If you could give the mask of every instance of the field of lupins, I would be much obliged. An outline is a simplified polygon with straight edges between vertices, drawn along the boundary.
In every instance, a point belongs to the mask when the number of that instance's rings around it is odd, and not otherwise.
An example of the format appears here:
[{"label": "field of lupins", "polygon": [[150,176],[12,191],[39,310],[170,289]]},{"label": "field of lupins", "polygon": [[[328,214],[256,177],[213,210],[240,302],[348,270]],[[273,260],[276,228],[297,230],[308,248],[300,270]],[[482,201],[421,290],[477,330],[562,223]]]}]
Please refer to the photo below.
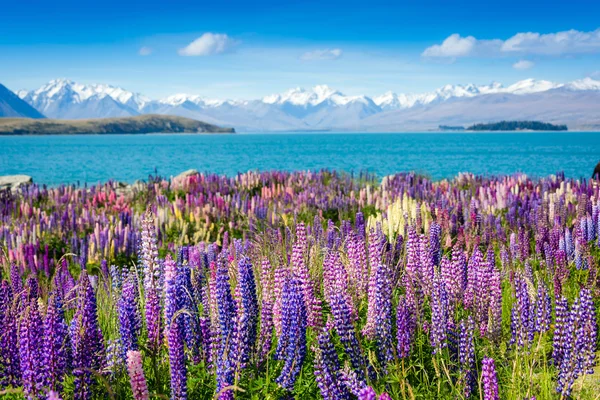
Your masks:
[{"label": "field of lupins", "polygon": [[413,174],[400,174],[379,180],[367,173],[356,176],[326,171],[315,173],[245,173],[232,178],[201,174],[169,180],[153,177],[129,192],[117,192],[111,183],[89,187],[64,186],[51,189],[32,184],[16,193],[0,192],[0,392],[3,398],[54,399],[317,399],[600,399],[600,373],[596,373],[597,305],[600,298],[600,190],[596,182],[569,180],[560,175],[536,180],[519,175],[487,178],[463,174],[450,181],[434,182]]}]

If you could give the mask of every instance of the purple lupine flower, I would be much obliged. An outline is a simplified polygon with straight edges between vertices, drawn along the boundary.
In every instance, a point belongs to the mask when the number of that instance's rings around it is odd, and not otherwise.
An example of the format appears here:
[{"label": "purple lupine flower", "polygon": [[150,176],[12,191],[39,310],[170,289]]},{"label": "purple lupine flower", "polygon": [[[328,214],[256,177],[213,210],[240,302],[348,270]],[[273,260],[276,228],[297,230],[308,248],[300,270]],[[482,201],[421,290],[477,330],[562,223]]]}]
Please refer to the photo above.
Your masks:
[{"label": "purple lupine flower", "polygon": [[463,301],[466,307],[470,308],[474,307],[478,289],[478,287],[483,286],[478,283],[478,278],[481,278],[481,272],[485,265],[483,257],[483,254],[479,248],[475,248],[472,255],[469,259],[467,265],[467,275]]},{"label": "purple lupine flower", "polygon": [[179,326],[180,320],[179,318],[175,318],[171,322],[167,335],[170,370],[171,382],[171,400],[183,400],[187,399],[187,368],[185,362],[183,330],[183,327]]},{"label": "purple lupine flower", "polygon": [[236,344],[234,339],[236,336],[236,316],[237,312],[235,303],[231,291],[229,280],[227,260],[227,251],[219,255],[218,265],[216,273],[216,298],[218,310],[218,323],[219,329],[217,335],[217,357],[216,361],[217,391],[221,400],[233,399],[233,394],[231,390],[222,391],[223,389],[233,384],[235,369],[235,364],[234,360],[236,352]]},{"label": "purple lupine flower", "polygon": [[147,330],[148,332],[148,348],[155,353],[157,353],[161,345],[162,336],[161,319],[161,309],[160,300],[156,288],[151,287],[145,291],[146,302],[145,305]]},{"label": "purple lupine flower", "polygon": [[340,366],[338,356],[330,339],[329,332],[323,330],[318,337],[318,347],[315,352],[314,370],[315,378],[321,394],[324,400],[344,400],[350,397],[348,390],[340,378]]},{"label": "purple lupine flower", "polygon": [[238,283],[236,289],[236,294],[238,299],[236,332],[237,336],[235,341],[236,345],[236,353],[238,369],[244,368],[249,361],[256,342],[258,321],[258,301],[256,291],[256,285],[252,265],[248,257],[242,256],[238,263]]},{"label": "purple lupine flower", "polygon": [[375,391],[372,387],[368,386],[366,387],[365,387],[361,390],[360,391],[358,395],[358,400],[377,400],[377,395]]},{"label": "purple lupine flower", "polygon": [[434,271],[435,271],[434,266],[433,258],[429,244],[429,240],[425,235],[421,235],[419,243],[419,252],[420,262],[419,279],[422,286],[424,290],[427,295],[431,293],[433,289]]},{"label": "purple lupine flower", "polygon": [[429,245],[433,263],[434,265],[439,266],[440,264],[442,251],[441,248],[441,229],[440,225],[436,222],[432,222],[429,229]]},{"label": "purple lupine flower", "polygon": [[96,297],[92,286],[86,272],[82,271],[78,284],[78,300],[76,312],[72,320],[70,329],[73,354],[74,399],[79,400],[86,400],[92,398],[92,388],[93,380],[91,371],[100,371],[103,367],[105,358],[104,353],[104,339],[98,323]]},{"label": "purple lupine flower", "polygon": [[491,358],[485,357],[482,362],[482,370],[481,377],[483,385],[483,400],[499,400],[499,396],[498,385],[494,360]]},{"label": "purple lupine flower", "polygon": [[433,288],[431,300],[431,306],[432,310],[431,319],[431,327],[430,338],[433,349],[433,353],[435,354],[442,349],[447,346],[447,329],[449,317],[448,302],[448,298],[444,283],[440,275],[436,274],[433,284]]},{"label": "purple lupine flower", "polygon": [[500,271],[493,267],[489,274],[488,280],[489,300],[489,313],[490,315],[487,328],[487,332],[492,339],[499,339],[502,333],[502,285]]},{"label": "purple lupine flower", "polygon": [[44,373],[42,364],[40,363],[41,357],[43,328],[42,321],[38,308],[37,300],[32,299],[28,304],[24,312],[19,328],[19,345],[21,372],[23,383],[23,388],[25,396],[29,398],[35,398],[39,396],[44,382]]},{"label": "purple lupine flower", "polygon": [[368,268],[367,261],[366,246],[364,238],[364,232],[361,237],[352,230],[347,240],[348,264],[348,273],[350,280],[353,284],[354,290],[359,298],[365,298],[368,284]]},{"label": "purple lupine flower", "polygon": [[3,280],[0,285],[0,370],[3,372],[0,375],[0,387],[13,386],[20,386],[21,375],[19,354],[17,320],[16,315],[17,311],[13,301],[13,293],[12,288],[6,280]]},{"label": "purple lupine flower", "polygon": [[526,280],[518,276],[515,280],[516,298],[517,300],[511,311],[511,327],[512,337],[510,343],[515,344],[520,348],[521,348],[527,345],[533,340],[534,326],[534,314],[532,309],[528,291],[528,286]]},{"label": "purple lupine flower", "polygon": [[545,333],[550,329],[550,325],[552,321],[552,304],[551,299],[546,286],[544,282],[540,280],[538,283],[538,288],[536,301],[535,306],[535,331],[541,333]]},{"label": "purple lupine flower", "polygon": [[461,379],[464,385],[464,393],[465,399],[469,397],[475,388],[476,380],[474,367],[475,361],[475,352],[473,339],[474,335],[474,323],[472,318],[470,315],[467,320],[461,321],[459,328],[459,338],[458,359],[460,366]]},{"label": "purple lupine flower", "polygon": [[416,327],[416,319],[414,315],[414,311],[411,306],[407,302],[405,297],[401,297],[398,303],[397,312],[397,356],[400,358],[405,358],[409,357],[414,334]]},{"label": "purple lupine flower", "polygon": [[333,318],[333,323],[345,351],[348,356],[353,369],[360,379],[364,380],[365,375],[364,372],[365,363],[361,348],[357,338],[354,326],[352,322],[352,317],[350,309],[343,296],[339,293],[331,297],[330,307]]},{"label": "purple lupine flower", "polygon": [[595,306],[589,289],[585,288],[580,291],[580,324],[576,333],[576,341],[575,345],[579,359],[578,364],[578,369],[581,374],[594,374],[596,345],[597,329]]},{"label": "purple lupine flower", "polygon": [[291,392],[302,367],[306,353],[306,339],[307,317],[305,305],[302,292],[302,281],[294,277],[289,279],[283,291],[282,312],[282,332],[278,344],[276,352],[276,358],[285,362],[280,374],[275,381],[283,388]]},{"label": "purple lupine flower", "polygon": [[376,308],[377,312],[375,321],[376,323],[376,337],[377,355],[380,362],[384,369],[388,363],[392,362],[394,358],[394,349],[392,333],[392,285],[388,266],[382,264],[377,269],[375,299]]},{"label": "purple lupine flower", "polygon": [[133,273],[128,273],[122,287],[121,295],[117,301],[117,311],[119,323],[119,330],[124,353],[130,350],[138,350],[138,339],[141,329],[141,318],[139,314],[136,293],[136,284]]},{"label": "purple lupine flower", "polygon": [[[181,302],[184,294],[180,288],[178,277],[178,270],[176,262],[172,259],[170,255],[166,256],[164,264],[164,305],[165,337],[169,330],[171,322],[175,315],[181,308]],[[183,327],[180,323],[179,327],[183,329]]]},{"label": "purple lupine flower", "polygon": [[558,367],[562,364],[563,359],[565,355],[566,341],[568,340],[566,336],[569,316],[569,309],[567,299],[563,297],[556,301],[555,314],[556,312],[556,320],[554,325],[553,346],[553,350],[552,357],[554,365]]},{"label": "purple lupine flower", "polygon": [[129,350],[126,355],[127,359],[127,367],[133,394],[134,400],[149,400],[149,394],[146,379],[144,375],[141,352],[137,351]]},{"label": "purple lupine flower", "polygon": [[45,379],[44,386],[53,390],[60,392],[62,389],[62,383],[71,361],[71,347],[70,338],[68,332],[68,327],[65,321],[64,312],[60,298],[58,294],[52,294],[49,299],[43,326],[44,337],[43,339],[44,379]]}]

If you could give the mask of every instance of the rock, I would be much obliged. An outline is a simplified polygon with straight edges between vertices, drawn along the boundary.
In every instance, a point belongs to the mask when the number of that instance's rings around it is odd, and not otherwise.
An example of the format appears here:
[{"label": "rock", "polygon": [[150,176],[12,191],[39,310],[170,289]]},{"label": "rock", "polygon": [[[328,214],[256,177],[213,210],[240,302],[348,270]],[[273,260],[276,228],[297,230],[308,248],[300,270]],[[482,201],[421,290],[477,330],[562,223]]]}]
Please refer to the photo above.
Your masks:
[{"label": "rock", "polygon": [[175,177],[173,178],[175,179],[179,179],[184,178],[195,175],[197,175],[200,173],[195,169],[190,169],[181,173]]},{"label": "rock", "polygon": [[599,161],[595,168],[593,173],[592,178],[594,178],[598,177],[600,180],[600,163]]},{"label": "rock", "polygon": [[5,189],[10,189],[15,192],[20,186],[31,184],[33,181],[32,177],[27,175],[8,175],[4,176],[0,176],[0,190]]}]

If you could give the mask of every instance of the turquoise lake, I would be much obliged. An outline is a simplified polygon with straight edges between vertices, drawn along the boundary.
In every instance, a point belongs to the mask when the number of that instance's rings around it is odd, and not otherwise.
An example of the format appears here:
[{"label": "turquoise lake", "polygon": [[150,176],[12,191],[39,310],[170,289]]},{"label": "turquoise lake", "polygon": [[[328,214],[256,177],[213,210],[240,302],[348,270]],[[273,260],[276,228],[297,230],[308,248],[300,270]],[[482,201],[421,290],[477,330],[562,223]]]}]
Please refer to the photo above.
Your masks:
[{"label": "turquoise lake", "polygon": [[600,132],[520,132],[511,133],[310,133],[211,135],[103,135],[81,136],[0,136],[0,175],[19,174],[31,175],[36,182],[52,185],[80,182],[95,183],[113,179],[128,182],[146,178],[157,171],[160,176],[171,176],[191,168],[201,171],[230,175],[251,170],[316,170],[326,168],[350,172],[369,171],[381,176],[403,171],[414,171],[426,174],[435,179],[454,177],[459,171],[486,175],[524,173],[537,178],[562,171],[569,177],[589,177],[600,158]]}]

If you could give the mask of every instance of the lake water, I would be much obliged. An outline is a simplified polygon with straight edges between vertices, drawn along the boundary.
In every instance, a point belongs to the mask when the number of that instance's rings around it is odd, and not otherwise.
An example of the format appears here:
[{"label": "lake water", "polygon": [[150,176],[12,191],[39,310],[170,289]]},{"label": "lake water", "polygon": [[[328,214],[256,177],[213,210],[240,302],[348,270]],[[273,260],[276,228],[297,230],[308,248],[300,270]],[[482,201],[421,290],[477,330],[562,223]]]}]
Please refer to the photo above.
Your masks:
[{"label": "lake water", "polygon": [[94,183],[111,179],[129,182],[146,178],[156,170],[162,176],[175,175],[190,168],[222,174],[231,175],[249,170],[316,170],[324,168],[353,172],[370,171],[382,176],[402,171],[415,171],[427,174],[435,179],[455,176],[459,172],[472,172],[478,174],[511,174],[519,171],[538,177],[562,171],[569,177],[589,177],[600,158],[600,132],[523,132],[513,133],[309,133],[213,135],[103,135],[81,136],[0,136],[0,175],[19,174],[31,175],[35,181],[52,185],[79,182]]}]

